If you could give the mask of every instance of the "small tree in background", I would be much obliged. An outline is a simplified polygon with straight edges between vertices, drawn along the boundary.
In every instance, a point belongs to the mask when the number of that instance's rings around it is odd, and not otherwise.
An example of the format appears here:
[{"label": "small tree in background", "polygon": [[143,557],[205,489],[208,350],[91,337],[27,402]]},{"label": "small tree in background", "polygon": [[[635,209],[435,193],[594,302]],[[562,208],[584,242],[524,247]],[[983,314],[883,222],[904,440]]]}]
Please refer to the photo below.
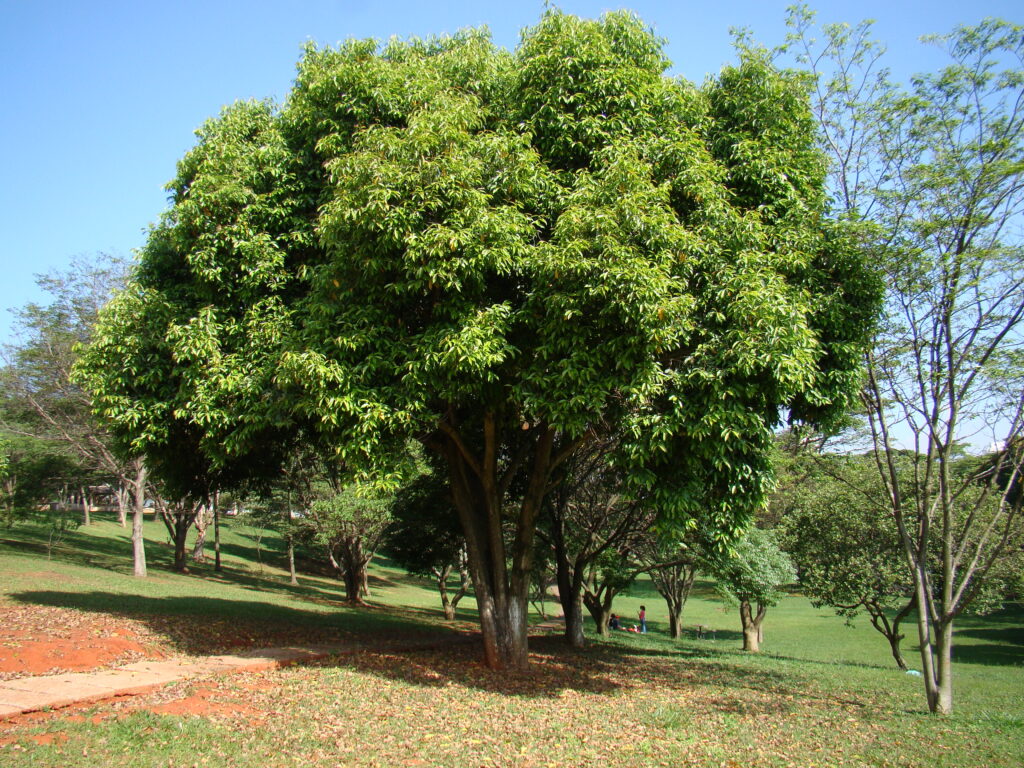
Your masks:
[{"label": "small tree in background", "polygon": [[367,485],[350,484],[312,503],[305,522],[317,543],[324,547],[328,560],[344,581],[347,601],[354,604],[362,604],[369,591],[367,566],[383,542],[392,522],[391,509],[391,497]]},{"label": "small tree in background", "polygon": [[[396,493],[391,508],[392,525],[387,536],[385,549],[395,562],[412,574],[430,576],[435,579],[446,619],[453,621],[458,604],[471,588],[464,541],[456,512],[453,507],[447,481],[439,472],[423,472]],[[448,581],[454,570],[459,576],[459,586],[453,595],[448,592]]]},{"label": "small tree in background", "polygon": [[782,516],[782,538],[797,568],[802,589],[815,607],[828,606],[849,620],[863,611],[869,615],[873,627],[887,639],[893,657],[900,669],[908,669],[900,647],[902,639],[901,624],[915,607],[913,584],[907,573],[898,532],[870,457],[822,456],[792,485],[784,500],[772,500],[784,509]]},{"label": "small tree in background", "polygon": [[640,560],[658,592],[666,602],[670,636],[675,640],[682,636],[682,613],[700,569],[707,569],[704,560],[703,543],[694,529],[679,535],[675,531],[666,536],[652,530],[640,546]]},{"label": "small tree in background", "polygon": [[711,567],[719,581],[719,587],[726,596],[739,604],[744,651],[758,652],[763,638],[763,624],[768,608],[776,604],[781,595],[780,588],[796,581],[796,571],[788,555],[779,548],[775,533],[754,527],[743,538],[738,541],[729,553],[718,558]]}]

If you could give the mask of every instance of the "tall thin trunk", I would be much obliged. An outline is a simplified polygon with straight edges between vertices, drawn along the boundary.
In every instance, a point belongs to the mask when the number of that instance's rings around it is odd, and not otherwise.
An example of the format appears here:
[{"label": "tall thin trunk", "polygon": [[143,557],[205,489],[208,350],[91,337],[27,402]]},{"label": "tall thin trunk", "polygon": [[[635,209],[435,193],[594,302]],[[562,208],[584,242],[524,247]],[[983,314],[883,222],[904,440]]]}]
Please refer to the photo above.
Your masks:
[{"label": "tall thin trunk", "polygon": [[120,481],[115,496],[116,500],[119,525],[123,528],[127,528],[127,511],[130,504],[130,492],[126,483]]},{"label": "tall thin trunk", "polygon": [[292,524],[291,520],[292,510],[292,497],[290,488],[287,495],[287,503],[286,508],[283,513],[283,520],[289,569],[289,583],[294,586],[298,584],[297,576],[295,567],[294,546],[294,538],[292,532]]},{"label": "tall thin trunk", "polygon": [[83,515],[83,524],[87,526],[91,525],[91,514],[90,516],[91,507],[85,487],[81,486],[80,491]]},{"label": "tall thin trunk", "polygon": [[296,570],[295,557],[294,538],[290,533],[286,536],[287,548],[287,555],[289,570],[289,581],[291,585],[296,586],[298,585],[297,572]]},{"label": "tall thin trunk", "polygon": [[145,465],[141,460],[137,460],[135,479],[133,485],[134,495],[133,522],[131,539],[133,551],[133,575],[144,579],[147,575],[147,568],[144,539],[144,519],[147,471]]},{"label": "tall thin trunk", "polygon": [[213,504],[214,542],[215,564],[215,572],[222,572],[221,551],[220,528],[220,519],[219,492],[215,492],[213,496]]},{"label": "tall thin trunk", "polygon": [[564,637],[572,648],[583,648],[585,644],[583,617],[582,579],[578,565],[575,569],[570,561],[565,541],[564,522],[559,516],[553,514],[552,531],[556,571],[556,580],[565,623]]}]

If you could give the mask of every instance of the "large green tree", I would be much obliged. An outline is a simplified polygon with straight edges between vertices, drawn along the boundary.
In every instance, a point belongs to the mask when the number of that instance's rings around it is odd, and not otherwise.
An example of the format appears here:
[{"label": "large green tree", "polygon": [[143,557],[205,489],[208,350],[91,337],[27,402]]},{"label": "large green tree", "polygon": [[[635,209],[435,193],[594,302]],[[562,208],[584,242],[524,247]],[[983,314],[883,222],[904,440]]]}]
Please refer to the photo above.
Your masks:
[{"label": "large green tree", "polygon": [[[882,66],[882,49],[870,39],[870,26],[827,25],[816,42],[812,15],[803,8],[794,10],[792,48],[813,71],[823,143],[832,156],[832,187],[843,214],[861,223],[865,243],[875,254],[888,286],[882,319],[866,362],[868,378],[864,394],[877,475],[899,536],[902,557],[919,607],[917,626],[928,709],[947,714],[953,707],[953,622],[971,605],[1021,527],[1020,499],[1010,492],[1022,470],[1020,453],[1012,450],[1024,427],[1024,384],[1021,351],[1024,338],[1024,247],[1020,224],[1024,200],[1024,28],[994,19],[927,39],[949,57],[941,70],[915,76],[906,88],[891,82]],[[988,471],[975,475],[958,471],[962,446],[1002,447]]]},{"label": "large green tree", "polygon": [[537,517],[558,468],[600,433],[623,435],[622,467],[630,487],[646,492],[665,526],[682,525],[702,516],[724,543],[745,526],[771,482],[768,455],[773,428],[783,417],[825,421],[848,406],[878,292],[860,252],[825,214],[824,166],[802,85],[754,50],[700,88],[668,75],[661,43],[635,16],[617,12],[592,22],[549,10],[512,54],[496,48],[484,31],[406,42],[351,41],[336,49],[308,48],[284,108],[239,104],[205,127],[172,185],[173,206],[145,248],[137,282],[108,311],[87,369],[98,407],[133,444],[174,453],[177,429],[217,464],[263,456],[290,430],[311,428],[344,468],[384,476],[411,435],[443,459],[467,546],[489,666],[519,666],[526,662],[526,611]]}]

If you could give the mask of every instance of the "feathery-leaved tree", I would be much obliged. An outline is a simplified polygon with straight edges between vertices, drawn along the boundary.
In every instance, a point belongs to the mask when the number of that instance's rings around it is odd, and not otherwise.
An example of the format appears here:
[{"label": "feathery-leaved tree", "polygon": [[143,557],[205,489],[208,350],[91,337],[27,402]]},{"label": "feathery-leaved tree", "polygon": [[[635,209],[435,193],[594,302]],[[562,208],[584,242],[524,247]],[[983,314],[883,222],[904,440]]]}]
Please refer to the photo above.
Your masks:
[{"label": "feathery-leaved tree", "polygon": [[[861,223],[866,245],[875,255],[888,287],[882,319],[866,362],[868,377],[863,396],[871,431],[877,474],[898,532],[902,555],[919,608],[917,625],[927,703],[931,712],[950,713],[953,703],[952,641],[954,621],[969,607],[1021,528],[1020,500],[1010,493],[1021,473],[1021,453],[1013,449],[1024,430],[1024,245],[1020,226],[1024,205],[1024,27],[994,19],[925,39],[948,54],[947,65],[938,71],[914,76],[906,89],[893,84],[882,67],[882,48],[870,39],[870,26],[826,25],[820,42],[813,39],[813,14],[799,7],[792,14],[791,50],[813,71],[823,144],[832,158],[831,184],[841,212]],[[974,475],[957,471],[962,445],[1001,447],[987,471]]]}]

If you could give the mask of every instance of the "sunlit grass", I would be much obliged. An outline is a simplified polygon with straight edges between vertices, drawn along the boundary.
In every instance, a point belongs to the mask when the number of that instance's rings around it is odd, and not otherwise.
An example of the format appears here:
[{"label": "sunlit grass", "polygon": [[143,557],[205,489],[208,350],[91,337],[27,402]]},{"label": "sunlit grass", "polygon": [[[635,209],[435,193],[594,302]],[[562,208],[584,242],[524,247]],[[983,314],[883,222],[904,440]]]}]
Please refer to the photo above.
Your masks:
[{"label": "sunlit grass", "polygon": [[[1024,751],[1024,623],[1019,605],[998,615],[962,619],[957,633],[956,712],[946,719],[926,714],[921,679],[898,671],[881,636],[863,619],[850,624],[794,594],[768,612],[762,655],[741,652],[737,610],[720,599],[711,583],[700,582],[684,613],[685,638],[669,640],[663,602],[646,580],[640,582],[614,606],[629,624],[642,603],[647,606],[649,634],[616,633],[605,641],[592,635],[588,650],[573,653],[557,637],[535,640],[529,671],[502,675],[484,670],[476,644],[414,652],[380,651],[379,639],[398,633],[445,633],[437,594],[430,581],[412,578],[382,559],[372,569],[370,609],[345,606],[342,584],[329,576],[301,574],[299,588],[289,586],[278,538],[234,519],[224,529],[224,575],[213,574],[212,564],[194,566],[191,575],[173,574],[162,528],[148,524],[151,576],[143,581],[131,577],[127,533],[108,519],[75,533],[47,560],[36,531],[0,531],[0,584],[0,599],[22,605],[39,604],[141,617],[208,627],[217,622],[283,631],[329,628],[365,650],[318,665],[219,678],[213,700],[231,706],[200,716],[156,715],[145,708],[195,691],[197,683],[96,709],[100,722],[81,722],[65,711],[0,732],[0,764],[7,766],[114,766],[217,765],[261,768],[296,765],[467,765],[467,754],[478,765],[630,765],[1017,766]],[[911,666],[918,663],[910,624],[905,652]],[[460,628],[471,627],[473,604],[460,611]],[[692,631],[698,623],[708,630],[702,640]]]}]

